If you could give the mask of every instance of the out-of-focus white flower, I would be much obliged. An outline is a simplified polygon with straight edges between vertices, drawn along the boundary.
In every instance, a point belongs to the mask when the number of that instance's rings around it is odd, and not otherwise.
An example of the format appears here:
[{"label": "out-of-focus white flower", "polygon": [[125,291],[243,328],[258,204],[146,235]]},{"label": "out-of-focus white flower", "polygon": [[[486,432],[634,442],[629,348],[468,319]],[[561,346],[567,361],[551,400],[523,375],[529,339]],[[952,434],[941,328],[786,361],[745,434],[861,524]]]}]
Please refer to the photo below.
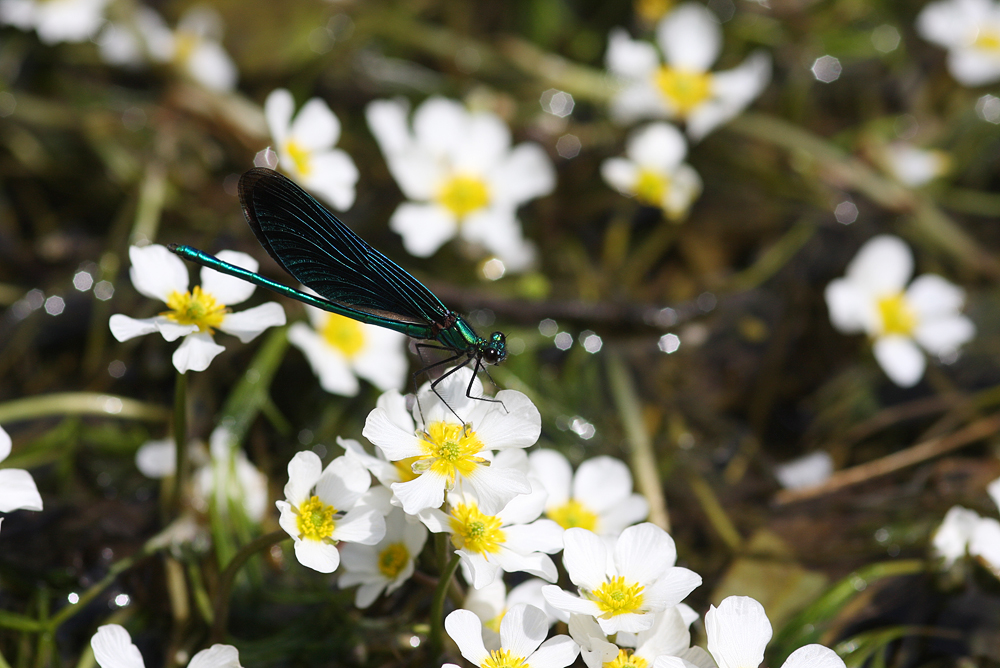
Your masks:
[{"label": "out-of-focus white flower", "polygon": [[385,518],[386,531],[383,539],[372,546],[352,543],[345,544],[341,550],[342,570],[338,583],[343,588],[359,585],[355,598],[355,605],[362,609],[370,606],[383,591],[388,595],[397,589],[413,575],[414,561],[419,555],[427,539],[427,530],[422,524],[408,521],[402,509],[394,508]]},{"label": "out-of-focus white flower", "polygon": [[632,493],[633,483],[631,474],[627,466],[619,460],[606,456],[595,457],[582,463],[574,476],[568,460],[559,452],[549,449],[539,449],[529,455],[530,470],[539,479],[547,493],[545,515],[565,529],[577,527],[589,530],[603,536],[617,537],[625,527],[641,521],[647,517],[649,509],[648,503],[642,495]]},{"label": "out-of-focus white flower", "polygon": [[906,286],[913,271],[913,257],[907,245],[899,237],[880,235],[868,241],[849,264],[843,278],[832,281],[826,288],[825,295],[833,326],[843,333],[865,333],[872,339],[875,358],[892,381],[903,387],[914,386],[922,377],[927,363],[917,344],[933,355],[942,356],[956,355],[959,347],[973,338],[975,329],[971,321],[960,313],[965,299],[965,291],[937,275],[925,273]]},{"label": "out-of-focus white flower", "polygon": [[305,306],[312,327],[298,321],[290,327],[288,337],[290,342],[300,348],[318,377],[322,388],[331,393],[347,396],[355,396],[359,389],[358,377],[364,378],[381,390],[402,389],[405,383],[408,364],[406,354],[407,336],[384,328],[358,322],[350,318]]},{"label": "out-of-focus white flower", "polygon": [[483,638],[486,648],[492,650],[501,648],[499,633],[502,620],[507,611],[517,604],[528,604],[544,611],[550,627],[559,619],[558,615],[545,600],[541,592],[542,588],[547,584],[544,580],[532,578],[514,587],[508,592],[502,577],[478,589],[470,587],[461,606],[475,613],[483,623]]},{"label": "out-of-focus white flower", "polygon": [[682,135],[674,126],[664,123],[654,123],[632,134],[627,142],[625,158],[618,157],[605,160],[600,169],[605,181],[624,195],[636,198],[641,204],[661,208],[670,220],[680,221],[686,216],[691,205],[702,191],[702,182],[696,171],[689,165],[682,162],[686,154],[686,144]]},{"label": "out-of-focus white flower", "polygon": [[[495,514],[484,513],[472,494],[449,494],[447,513],[431,508],[420,512],[420,518],[433,533],[450,532],[452,542],[460,558],[466,578],[474,588],[481,588],[495,581],[502,570],[508,572],[526,572],[554,583],[558,573],[549,555],[562,550],[562,531],[554,521],[538,518],[542,512],[546,495],[544,489],[537,480],[533,480],[531,492],[514,497],[501,511]],[[492,464],[497,467],[527,469],[526,458],[522,450],[507,450],[498,454]]]},{"label": "out-of-focus white flower", "polygon": [[827,451],[816,451],[775,467],[775,475],[782,486],[788,489],[797,489],[815,486],[825,482],[833,473],[833,459]]},{"label": "out-of-focus white flower", "polygon": [[[691,648],[689,627],[698,616],[687,605],[681,604],[666,609],[656,615],[653,625],[648,629],[635,634],[619,633],[616,637],[616,643],[609,642],[605,633],[593,617],[576,614],[572,615],[569,622],[570,635],[581,647],[581,653],[587,668],[601,668],[605,666],[621,667],[682,668],[711,665],[711,659],[698,647]],[[701,657],[707,657],[709,661],[703,661]]]},{"label": "out-of-focus white flower", "polygon": [[[144,247],[133,246],[128,250],[131,262],[130,278],[137,291],[146,296],[167,303],[168,310],[155,317],[141,320],[118,314],[111,316],[109,324],[112,333],[119,342],[158,331],[168,342],[183,337],[183,342],[171,357],[178,372],[206,370],[211,362],[224,348],[215,343],[212,335],[216,329],[236,336],[244,343],[251,341],[267,328],[285,324],[285,315],[280,303],[270,302],[233,314],[228,307],[247,300],[256,288],[251,284],[207,268],[201,269],[201,285],[189,291],[188,271],[183,261],[163,246],[154,244]],[[220,260],[254,271],[259,263],[247,254],[234,251],[222,251],[216,255]]]},{"label": "out-of-focus white flower", "polygon": [[379,511],[359,502],[370,486],[371,479],[367,471],[355,461],[344,457],[337,457],[323,470],[319,457],[311,451],[303,451],[296,454],[288,466],[289,480],[284,489],[286,499],[275,502],[280,512],[279,524],[295,541],[294,547],[297,560],[303,565],[322,573],[331,573],[337,569],[341,558],[336,544],[341,541],[373,546],[383,539],[386,530],[384,517]]},{"label": "out-of-focus white flower", "polygon": [[[547,640],[548,624],[544,613],[533,606],[520,604],[515,606],[504,616],[500,626],[501,646],[497,649],[488,650],[483,641],[481,621],[472,611],[462,609],[456,610],[449,614],[445,620],[445,629],[458,646],[463,657],[479,668],[497,668],[501,666],[530,666],[534,668],[564,668],[572,663],[580,651],[577,645],[569,636],[559,635]],[[459,668],[454,664],[446,664],[441,668]]]},{"label": "out-of-focus white flower", "polygon": [[[91,641],[95,659],[100,668],[144,668],[144,661],[137,647],[133,644],[127,631],[121,625],[112,624],[99,627]],[[241,668],[237,649],[230,645],[216,644],[209,648],[198,652],[188,664],[188,668]]]},{"label": "out-of-focus white flower", "polygon": [[428,257],[456,235],[497,255],[509,271],[524,270],[534,259],[534,247],[524,239],[516,213],[518,207],[530,200],[551,193],[555,186],[555,172],[547,153],[538,145],[529,141],[512,148],[509,129],[499,117],[489,112],[470,112],[456,101],[435,97],[427,100],[413,114],[412,131],[407,121],[408,106],[403,102],[384,100],[371,103],[366,112],[369,125],[381,148],[391,172],[408,201],[398,206],[390,221],[391,228],[402,236],[405,249],[415,256]]},{"label": "out-of-focus white flower", "polygon": [[[932,548],[937,555],[943,558],[943,567],[948,568],[958,559],[968,554],[978,559],[998,577],[1000,577],[1000,522],[994,518],[984,518],[974,511],[955,505],[948,512],[932,539]],[[1000,478],[991,482],[987,487],[987,491],[996,505],[1000,508]]]},{"label": "out-of-focus white flower", "polygon": [[952,76],[966,86],[979,86],[1000,80],[1000,5],[991,0],[941,0],[926,5],[917,17],[916,30],[922,37],[943,47],[948,50],[947,66]]},{"label": "out-of-focus white flower", "polygon": [[622,88],[611,101],[611,114],[620,123],[630,123],[643,118],[669,118],[685,122],[688,135],[697,141],[717,126],[733,118],[763,91],[770,79],[770,57],[762,51],[754,52],[737,68],[720,72],[709,71],[721,51],[722,35],[718,18],[701,4],[683,3],[665,16],[657,25],[657,42],[666,62],[661,62],[660,55],[652,44],[631,39],[625,29],[617,28],[610,33],[606,59],[608,70],[622,79]]},{"label": "out-of-focus white flower", "polygon": [[[753,598],[740,596],[730,596],[722,601],[718,608],[712,605],[705,617],[705,627],[707,638],[707,647],[719,668],[744,668],[761,664],[766,646],[772,635],[772,628],[762,605]],[[785,661],[782,668],[845,668],[845,662],[832,650],[819,644],[810,644],[796,650]]]},{"label": "out-of-focus white flower", "polygon": [[275,141],[281,169],[305,188],[312,191],[338,210],[350,209],[355,199],[355,186],[359,177],[358,170],[349,155],[341,149],[334,148],[341,134],[341,123],[326,102],[318,98],[313,98],[306,102],[293,119],[294,99],[287,89],[276,89],[269,94],[264,105],[265,114],[272,137]]},{"label": "out-of-focus white flower", "polygon": [[[392,490],[406,512],[413,515],[426,508],[441,508],[447,492],[468,490],[474,494],[480,511],[488,515],[496,514],[516,495],[529,493],[531,488],[525,473],[515,468],[490,465],[491,451],[526,448],[535,443],[540,433],[540,414],[528,398],[520,392],[509,390],[498,391],[494,401],[483,401],[482,385],[467,367],[451,373],[437,387],[436,395],[426,383],[421,389],[411,418],[397,410],[391,411],[384,406],[377,406],[367,417],[363,435],[381,450],[389,461],[412,460],[411,471],[418,475],[412,480],[391,484]],[[471,380],[471,397],[465,396]],[[420,419],[420,408],[426,423]]]},{"label": "out-of-focus white flower", "polygon": [[882,149],[877,157],[885,170],[894,178],[904,185],[914,188],[922,186],[934,179],[947,173],[951,166],[951,159],[949,154],[943,151],[923,149],[904,142],[894,142]]},{"label": "out-of-focus white flower", "polygon": [[563,562],[571,580],[579,589],[578,597],[553,585],[543,588],[543,594],[552,606],[572,614],[590,615],[596,619],[604,633],[610,635],[621,631],[636,632],[648,629],[654,624],[656,614],[679,603],[702,582],[701,576],[688,569],[675,566],[676,550],[672,538],[663,530],[649,522],[624,529],[616,542],[612,554],[608,554],[608,545],[600,536],[584,529],[575,528],[565,531]]},{"label": "out-of-focus white flower", "polygon": [[0,23],[12,25],[22,30],[36,30],[40,40],[48,45],[62,42],[80,42],[91,38],[102,25],[104,10],[109,0],[0,0]]},{"label": "out-of-focus white flower", "polygon": [[[4,468],[0,470],[0,512],[9,512],[20,509],[39,511],[43,509],[42,500],[31,474],[27,470]],[[0,426],[0,463],[9,456],[12,449],[12,440],[4,429]]]}]

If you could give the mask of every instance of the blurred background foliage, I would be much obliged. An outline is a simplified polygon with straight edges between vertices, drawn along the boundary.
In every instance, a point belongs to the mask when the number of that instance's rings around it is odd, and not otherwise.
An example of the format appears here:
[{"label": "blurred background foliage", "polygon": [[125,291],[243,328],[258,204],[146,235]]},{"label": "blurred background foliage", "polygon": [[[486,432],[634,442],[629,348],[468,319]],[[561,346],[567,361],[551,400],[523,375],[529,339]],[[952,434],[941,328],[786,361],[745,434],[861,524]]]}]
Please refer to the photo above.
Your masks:
[{"label": "blurred background foliage", "polygon": [[[611,87],[602,70],[608,30],[619,25],[648,38],[661,3],[567,0],[355,2],[216,0],[225,24],[224,46],[240,69],[238,93],[217,94],[181,80],[165,67],[132,70],[107,66],[93,43],[42,45],[34,35],[6,27],[0,36],[0,210],[0,420],[17,445],[6,465],[33,469],[47,509],[7,519],[0,535],[0,609],[45,619],[159,530],[158,484],[137,473],[131,455],[144,440],[166,436],[174,379],[169,346],[153,336],[117,344],[106,326],[112,312],[148,317],[158,310],[128,282],[128,244],[143,241],[188,243],[211,252],[235,248],[261,259],[263,274],[283,279],[241,218],[235,180],[270,141],[260,105],[271,90],[286,86],[300,103],[314,95],[326,100],[344,125],[340,145],[361,169],[357,201],[343,217],[358,234],[409,270],[480,328],[505,330],[519,352],[492,373],[499,386],[525,391],[542,411],[542,442],[577,461],[605,452],[632,462],[641,492],[661,491],[682,562],[706,578],[688,601],[699,611],[730,593],[753,595],[764,603],[777,629],[770,666],[807,639],[840,645],[850,665],[956,665],[964,659],[1000,663],[1000,586],[990,574],[974,569],[943,577],[926,562],[929,536],[953,503],[995,514],[983,489],[1000,472],[990,423],[945,455],[817,495],[780,496],[773,466],[819,448],[829,451],[841,470],[962,430],[994,412],[998,402],[1000,127],[975,110],[984,90],[963,88],[946,73],[943,51],[919,39],[912,28],[921,3],[853,0],[713,0],[708,4],[724,21],[723,70],[761,46],[774,56],[773,82],[751,110],[690,148],[689,159],[706,184],[688,219],[678,226],[610,189],[599,178],[600,161],[622,152],[626,133],[605,116]],[[385,223],[402,197],[363,118],[371,100],[402,95],[415,104],[433,93],[501,114],[518,140],[533,139],[549,150],[558,171],[557,191],[521,209],[525,232],[541,249],[538,270],[487,282],[476,260],[453,242],[428,259],[411,258]],[[830,326],[822,291],[865,241],[877,233],[897,233],[913,245],[919,272],[938,272],[965,287],[978,336],[952,365],[932,364],[917,387],[898,389],[879,370],[863,337],[844,337]],[[406,625],[428,603],[418,595],[390,598],[362,614],[338,591],[275,548],[251,570],[233,605],[230,632],[245,665],[416,665]],[[368,385],[353,399],[325,394],[282,330],[245,346],[232,343],[207,373],[191,375],[189,433],[204,440],[221,415],[237,419],[250,458],[270,477],[272,498],[278,498],[289,458],[301,447],[330,448],[336,436],[357,438],[378,393]],[[28,629],[0,629],[0,649],[20,667],[74,664],[97,624],[135,614],[133,635],[150,666],[202,642],[197,608],[179,613],[178,581],[212,578],[181,557],[139,560],[44,643]],[[917,192],[898,185],[877,168],[878,150],[899,137],[949,152],[950,176]],[[538,99],[550,87],[572,93],[576,106],[566,119],[544,113]],[[833,83],[818,82],[810,68],[824,54],[837,57],[844,71]],[[109,300],[73,288],[80,270],[114,286]],[[172,25],[194,2],[151,2]],[[581,140],[578,156],[558,156],[555,142],[569,132]],[[839,224],[833,210],[848,199],[859,209],[855,223]],[[667,331],[679,336],[680,348],[667,355],[656,344]],[[52,295],[66,300],[55,318],[39,306]],[[593,354],[581,342],[593,332],[604,345]],[[553,344],[555,331],[573,335],[567,350]],[[131,12],[129,0],[117,0],[107,15]],[[134,605],[118,609],[114,599],[124,592]],[[290,318],[302,317],[299,305],[285,301]],[[22,403],[61,392],[50,404]]]}]

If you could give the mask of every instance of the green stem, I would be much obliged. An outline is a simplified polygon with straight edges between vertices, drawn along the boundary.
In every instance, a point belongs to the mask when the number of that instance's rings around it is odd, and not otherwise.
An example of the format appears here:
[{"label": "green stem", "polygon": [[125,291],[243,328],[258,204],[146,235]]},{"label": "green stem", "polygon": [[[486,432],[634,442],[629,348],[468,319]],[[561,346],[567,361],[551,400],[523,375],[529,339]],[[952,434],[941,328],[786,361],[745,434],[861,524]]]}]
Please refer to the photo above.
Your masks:
[{"label": "green stem", "polygon": [[174,517],[179,516],[182,510],[183,496],[187,481],[187,434],[186,414],[187,392],[187,373],[179,372],[176,379],[174,402],[173,427],[175,444],[175,466],[174,487],[171,497],[174,510]]},{"label": "green stem", "polygon": [[443,637],[444,621],[443,617],[444,605],[451,582],[458,567],[460,560],[459,554],[455,552],[441,575],[434,593],[430,615],[430,639],[431,657],[439,657],[443,648]]},{"label": "green stem", "polygon": [[278,543],[291,537],[283,530],[277,530],[253,540],[240,549],[228,564],[220,577],[219,584],[215,599],[213,626],[211,636],[211,642],[215,643],[222,642],[227,624],[230,594],[236,575],[249,558],[255,554],[263,551]]}]

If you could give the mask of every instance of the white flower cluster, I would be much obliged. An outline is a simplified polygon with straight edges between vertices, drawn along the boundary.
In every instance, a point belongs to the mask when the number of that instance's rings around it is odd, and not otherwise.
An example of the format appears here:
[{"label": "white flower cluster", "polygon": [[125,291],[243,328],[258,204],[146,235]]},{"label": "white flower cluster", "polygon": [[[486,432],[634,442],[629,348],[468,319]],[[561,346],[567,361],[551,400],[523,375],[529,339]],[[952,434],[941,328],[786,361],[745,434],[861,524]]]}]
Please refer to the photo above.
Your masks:
[{"label": "white flower cluster", "polygon": [[[943,565],[946,569],[967,554],[979,560],[998,577],[1000,577],[1000,521],[992,517],[981,517],[976,511],[955,505],[947,513],[942,523],[932,539],[932,546],[936,554],[943,559]],[[1000,508],[1000,478],[987,485],[987,492],[995,504]]]}]

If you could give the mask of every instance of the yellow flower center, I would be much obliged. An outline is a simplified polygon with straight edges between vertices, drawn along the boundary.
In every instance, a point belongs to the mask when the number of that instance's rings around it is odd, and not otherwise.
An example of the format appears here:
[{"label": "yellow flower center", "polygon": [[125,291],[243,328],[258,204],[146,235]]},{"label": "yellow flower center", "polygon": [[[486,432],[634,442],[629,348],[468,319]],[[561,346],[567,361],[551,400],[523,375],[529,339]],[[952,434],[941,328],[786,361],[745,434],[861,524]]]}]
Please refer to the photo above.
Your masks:
[{"label": "yellow flower center", "polygon": [[311,151],[302,147],[293,140],[290,139],[285,142],[285,150],[290,157],[295,167],[296,172],[303,177],[307,176],[312,172],[311,159]]},{"label": "yellow flower center", "polygon": [[634,187],[636,198],[642,203],[650,206],[659,207],[663,206],[664,199],[670,184],[669,177],[663,174],[657,173],[643,167],[640,171]]},{"label": "yellow flower center", "polygon": [[379,571],[386,577],[390,579],[395,579],[408,563],[410,555],[406,546],[402,543],[393,543],[386,547],[379,553],[378,562]]},{"label": "yellow flower center", "polygon": [[980,31],[975,40],[974,46],[980,49],[990,51],[1000,51],[1000,31],[996,30],[985,29]]},{"label": "yellow flower center", "polygon": [[592,511],[580,502],[574,499],[570,499],[564,504],[554,508],[546,512],[547,516],[565,529],[574,528],[583,528],[594,532],[598,521],[598,515]]},{"label": "yellow flower center", "polygon": [[491,619],[483,622],[484,627],[488,628],[497,633],[499,633],[501,624],[504,617],[507,611],[505,608],[502,612]]},{"label": "yellow flower center", "polygon": [[510,650],[499,649],[501,650],[491,650],[488,657],[481,664],[480,668],[530,668],[529,664],[526,663],[524,658],[512,656]]},{"label": "yellow flower center", "polygon": [[173,57],[173,63],[177,66],[183,66],[188,62],[195,50],[199,46],[200,39],[197,34],[187,31],[180,31],[175,34],[175,47]]},{"label": "yellow flower center", "polygon": [[324,503],[315,495],[314,495],[296,508],[297,516],[296,520],[300,539],[307,540],[325,541],[329,539],[335,528],[337,511],[334,507]]},{"label": "yellow flower center", "polygon": [[438,190],[436,199],[443,206],[448,209],[459,218],[463,217],[488,205],[490,197],[487,185],[482,179],[472,176],[458,174],[445,181]]},{"label": "yellow flower center", "polygon": [[608,618],[622,614],[640,612],[643,601],[643,586],[637,583],[627,584],[622,576],[616,576],[603,584],[597,589],[591,592],[590,596],[597,604],[599,608],[603,613],[602,618]]},{"label": "yellow flower center", "polygon": [[452,542],[457,549],[464,549],[472,553],[485,554],[498,552],[500,544],[506,542],[505,533],[500,529],[501,521],[498,517],[483,514],[475,504],[458,504],[452,510],[449,522],[452,533]]},{"label": "yellow flower center", "polygon": [[182,293],[175,291],[170,294],[166,302],[169,310],[160,314],[182,325],[197,325],[200,332],[213,333],[216,328],[220,327],[228,310],[225,305],[217,303],[214,297],[210,294],[202,291],[201,286],[195,286],[193,291]]},{"label": "yellow flower center", "polygon": [[400,482],[408,482],[415,479],[420,475],[413,471],[413,465],[422,458],[418,457],[411,457],[394,462],[393,463],[399,474],[400,478]]},{"label": "yellow flower center", "polygon": [[603,668],[647,668],[649,664],[644,658],[631,654],[625,649],[620,649],[618,655],[613,661],[603,664]]},{"label": "yellow flower center", "polygon": [[674,69],[663,65],[654,76],[656,84],[675,110],[678,116],[684,117],[710,97],[712,84],[712,77],[711,73]]},{"label": "yellow flower center", "polygon": [[647,24],[655,24],[663,17],[674,4],[673,0],[635,0],[633,4],[635,13]]},{"label": "yellow flower center", "polygon": [[420,444],[426,454],[420,456],[413,468],[415,473],[420,474],[429,470],[447,479],[449,485],[453,484],[457,475],[468,476],[480,465],[488,465],[488,460],[477,456],[485,447],[476,434],[468,425],[459,425],[441,421],[430,424]]},{"label": "yellow flower center", "polygon": [[343,353],[346,358],[351,359],[361,351],[365,343],[365,337],[361,323],[341,315],[330,313],[321,329],[321,334],[324,340],[332,347]]},{"label": "yellow flower center", "polygon": [[881,335],[897,335],[910,337],[917,324],[917,316],[907,302],[903,293],[899,293],[878,300],[877,307],[881,322]]}]

